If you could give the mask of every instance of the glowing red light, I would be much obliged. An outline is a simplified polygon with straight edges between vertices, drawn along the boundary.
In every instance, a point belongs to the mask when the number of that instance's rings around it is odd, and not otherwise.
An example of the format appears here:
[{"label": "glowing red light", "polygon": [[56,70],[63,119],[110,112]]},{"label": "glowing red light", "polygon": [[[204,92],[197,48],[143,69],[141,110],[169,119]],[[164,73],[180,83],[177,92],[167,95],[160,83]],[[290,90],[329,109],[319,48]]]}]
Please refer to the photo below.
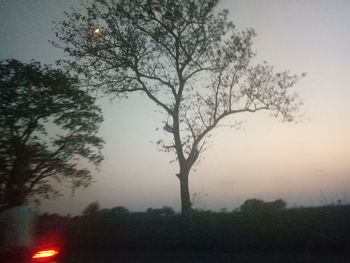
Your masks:
[{"label": "glowing red light", "polygon": [[58,254],[58,250],[54,249],[49,249],[47,250],[42,250],[35,253],[32,257],[34,259],[41,258],[45,258],[54,256]]}]

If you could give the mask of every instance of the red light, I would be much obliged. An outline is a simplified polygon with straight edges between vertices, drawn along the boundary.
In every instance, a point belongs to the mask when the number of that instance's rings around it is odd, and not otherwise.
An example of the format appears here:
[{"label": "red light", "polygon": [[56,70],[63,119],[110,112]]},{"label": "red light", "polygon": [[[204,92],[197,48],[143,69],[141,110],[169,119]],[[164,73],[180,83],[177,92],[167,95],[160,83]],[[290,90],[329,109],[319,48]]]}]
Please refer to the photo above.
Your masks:
[{"label": "red light", "polygon": [[45,258],[54,256],[58,254],[58,250],[54,249],[49,249],[47,250],[41,250],[35,253],[32,257],[34,259],[41,258]]}]

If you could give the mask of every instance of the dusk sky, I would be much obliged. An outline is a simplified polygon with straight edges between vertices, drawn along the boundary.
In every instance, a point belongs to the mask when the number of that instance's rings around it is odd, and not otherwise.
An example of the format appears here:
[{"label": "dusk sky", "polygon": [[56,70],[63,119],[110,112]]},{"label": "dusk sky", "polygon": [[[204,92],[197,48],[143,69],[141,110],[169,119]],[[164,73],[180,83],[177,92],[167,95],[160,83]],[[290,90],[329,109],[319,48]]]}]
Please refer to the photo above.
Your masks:
[{"label": "dusk sky", "polygon": [[[350,15],[350,0],[294,0],[223,0],[217,8],[229,8],[231,19],[239,29],[254,28],[258,34],[253,45],[258,54],[254,62],[267,61],[277,69],[299,74],[306,72],[307,76],[297,83],[295,87],[304,103],[298,123],[282,123],[263,112],[236,116],[230,120],[240,120],[244,122],[241,129],[219,128],[210,139],[211,144],[190,176],[190,191],[202,195],[196,208],[219,210],[224,207],[231,210],[240,206],[247,198],[260,198],[268,201],[282,198],[291,206],[321,205],[332,200],[342,199],[350,204]],[[111,102],[107,99],[99,99],[105,120],[99,133],[107,141],[103,151],[105,158],[100,171],[94,171],[95,183],[85,190],[79,190],[72,198],[69,189],[63,190],[64,196],[52,201],[44,201],[39,210],[66,214],[79,214],[90,202],[97,201],[105,208],[121,205],[135,211],[167,205],[179,210],[180,205],[179,186],[176,163],[168,163],[174,158],[172,154],[159,152],[154,142],[163,137],[164,133],[155,129],[161,126],[162,117],[152,103],[140,95],[134,95],[125,100]],[[55,40],[51,21],[61,21],[64,17],[63,12],[73,5],[78,7],[80,0],[0,0],[0,59],[15,58],[27,63],[32,59],[51,64],[64,55],[62,51],[52,46],[47,40]]]}]

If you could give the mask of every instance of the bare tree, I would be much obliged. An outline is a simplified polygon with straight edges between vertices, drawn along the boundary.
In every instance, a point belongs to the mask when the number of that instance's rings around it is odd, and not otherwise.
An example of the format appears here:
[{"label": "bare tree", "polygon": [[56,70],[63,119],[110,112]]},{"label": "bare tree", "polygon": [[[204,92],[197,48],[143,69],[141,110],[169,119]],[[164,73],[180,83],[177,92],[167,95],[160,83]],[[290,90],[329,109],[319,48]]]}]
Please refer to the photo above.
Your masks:
[{"label": "bare tree", "polygon": [[126,97],[129,93],[136,92],[142,93],[162,109],[165,114],[164,123],[164,130],[170,134],[170,144],[162,140],[158,142],[164,150],[175,152],[179,168],[177,175],[180,181],[182,213],[187,222],[191,222],[191,206],[188,179],[191,169],[205,149],[206,139],[222,119],[241,113],[251,113],[264,110],[285,121],[291,121],[298,106],[297,96],[289,91],[300,77],[285,72],[275,73],[272,67],[265,62],[255,66],[249,64],[255,54],[252,49],[252,39],[255,34],[253,30],[238,31],[232,22],[228,21],[228,10],[216,11],[218,0],[130,0],[124,1],[96,0],[79,10],[73,9],[66,14],[66,19],[56,24],[55,31],[59,40],[52,43],[64,49],[69,56],[65,62],[79,74],[92,87],[114,97]]}]

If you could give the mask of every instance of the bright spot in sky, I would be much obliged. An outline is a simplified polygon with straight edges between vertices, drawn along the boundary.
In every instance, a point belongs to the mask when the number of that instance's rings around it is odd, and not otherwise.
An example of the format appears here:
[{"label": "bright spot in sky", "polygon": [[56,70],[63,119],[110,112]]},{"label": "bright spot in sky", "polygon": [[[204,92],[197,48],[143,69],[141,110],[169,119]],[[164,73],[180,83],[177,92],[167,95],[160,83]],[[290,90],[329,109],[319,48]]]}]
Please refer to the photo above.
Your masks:
[{"label": "bright spot in sky", "polygon": [[95,30],[93,31],[95,36],[97,36],[101,35],[101,31],[100,28],[95,28],[97,29],[93,29]]}]

